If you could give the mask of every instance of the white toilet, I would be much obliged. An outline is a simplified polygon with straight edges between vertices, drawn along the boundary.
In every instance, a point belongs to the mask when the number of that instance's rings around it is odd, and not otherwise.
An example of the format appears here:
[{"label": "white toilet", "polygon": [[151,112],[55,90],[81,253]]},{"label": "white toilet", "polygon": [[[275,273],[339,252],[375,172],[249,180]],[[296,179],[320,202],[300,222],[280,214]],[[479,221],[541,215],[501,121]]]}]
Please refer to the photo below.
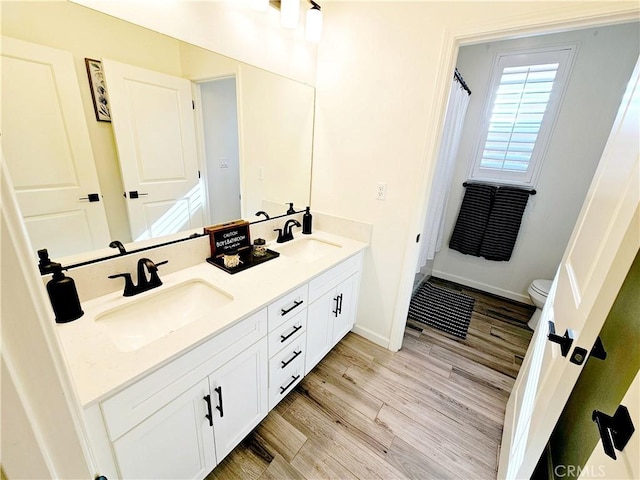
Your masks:
[{"label": "white toilet", "polygon": [[528,293],[532,301],[537,308],[528,323],[529,328],[535,330],[539,322],[543,308],[552,284],[552,280],[536,279],[531,284],[528,289]]}]

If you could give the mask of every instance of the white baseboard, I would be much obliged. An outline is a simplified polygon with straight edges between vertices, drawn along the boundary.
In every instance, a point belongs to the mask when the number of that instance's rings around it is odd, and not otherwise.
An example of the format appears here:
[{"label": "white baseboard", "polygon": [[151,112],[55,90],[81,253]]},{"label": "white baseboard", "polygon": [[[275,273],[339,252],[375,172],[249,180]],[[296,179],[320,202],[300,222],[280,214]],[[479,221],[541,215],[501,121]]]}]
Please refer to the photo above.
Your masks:
[{"label": "white baseboard", "polygon": [[455,275],[449,274],[445,272],[434,270],[432,273],[433,276],[467,286],[485,292],[526,304],[533,305],[533,304],[529,296],[519,293],[499,288],[494,286]]},{"label": "white baseboard", "polygon": [[351,331],[356,334],[361,336],[384,348],[389,348],[389,339],[378,334],[368,329],[355,324]]}]

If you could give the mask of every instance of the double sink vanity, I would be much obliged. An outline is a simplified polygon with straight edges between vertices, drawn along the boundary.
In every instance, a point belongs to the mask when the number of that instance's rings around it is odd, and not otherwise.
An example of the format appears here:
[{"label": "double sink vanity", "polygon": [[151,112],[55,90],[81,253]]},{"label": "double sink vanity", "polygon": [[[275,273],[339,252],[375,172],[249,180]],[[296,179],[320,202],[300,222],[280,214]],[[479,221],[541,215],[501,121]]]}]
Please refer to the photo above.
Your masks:
[{"label": "double sink vanity", "polygon": [[[278,258],[233,275],[203,262],[164,275],[160,266],[161,286],[131,297],[123,297],[121,290],[83,301],[83,318],[57,326],[101,474],[109,478],[203,479],[331,349],[354,326],[365,242],[317,231],[311,235],[297,235],[293,241],[268,246],[280,254]],[[144,255],[156,263],[166,260],[150,249]]]}]

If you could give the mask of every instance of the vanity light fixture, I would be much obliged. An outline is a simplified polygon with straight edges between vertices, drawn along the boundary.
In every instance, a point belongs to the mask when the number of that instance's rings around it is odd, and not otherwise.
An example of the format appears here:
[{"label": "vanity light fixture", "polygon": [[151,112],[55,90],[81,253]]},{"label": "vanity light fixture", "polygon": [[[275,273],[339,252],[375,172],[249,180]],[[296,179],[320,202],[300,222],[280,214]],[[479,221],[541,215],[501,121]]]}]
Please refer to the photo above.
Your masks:
[{"label": "vanity light fixture", "polygon": [[281,23],[283,27],[296,29],[298,25],[299,18],[300,0],[281,0]]},{"label": "vanity light fixture", "polygon": [[314,1],[310,0],[312,7],[307,11],[306,18],[305,35],[307,41],[319,43],[321,37],[323,21],[323,16],[320,5]]},{"label": "vanity light fixture", "polygon": [[[281,26],[293,29],[298,27],[300,12],[300,0],[251,0],[251,4],[254,10],[259,10],[264,11],[269,5],[280,11]],[[306,40],[312,42],[317,43],[320,41],[323,27],[323,15],[321,11],[321,7],[315,0],[306,0],[311,4],[311,8],[307,12],[306,16],[305,35]]]}]

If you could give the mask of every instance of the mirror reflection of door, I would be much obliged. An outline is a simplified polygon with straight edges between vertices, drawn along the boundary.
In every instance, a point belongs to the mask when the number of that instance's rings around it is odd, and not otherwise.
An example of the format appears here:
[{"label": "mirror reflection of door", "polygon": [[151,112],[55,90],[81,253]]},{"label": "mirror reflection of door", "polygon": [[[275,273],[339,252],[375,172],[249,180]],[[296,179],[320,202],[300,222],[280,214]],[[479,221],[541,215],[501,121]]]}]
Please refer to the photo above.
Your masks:
[{"label": "mirror reflection of door", "polygon": [[2,36],[2,153],[7,165],[33,249],[47,248],[50,254],[55,257],[106,247],[109,242],[109,232],[101,193],[72,57],[69,52]]},{"label": "mirror reflection of door", "polygon": [[[236,85],[236,77],[232,76],[201,82],[197,84],[199,92],[199,104],[196,108],[196,114],[200,113],[202,124],[202,140],[204,148],[204,170],[203,175],[206,179],[206,193],[209,210],[209,224],[215,224],[242,217],[241,206],[239,152],[238,116]],[[248,216],[253,212],[247,212]]]},{"label": "mirror reflection of door", "polygon": [[198,164],[191,87],[189,80],[105,59],[103,65],[110,101],[112,120],[127,203],[132,239],[138,241],[204,226],[205,202]]}]

